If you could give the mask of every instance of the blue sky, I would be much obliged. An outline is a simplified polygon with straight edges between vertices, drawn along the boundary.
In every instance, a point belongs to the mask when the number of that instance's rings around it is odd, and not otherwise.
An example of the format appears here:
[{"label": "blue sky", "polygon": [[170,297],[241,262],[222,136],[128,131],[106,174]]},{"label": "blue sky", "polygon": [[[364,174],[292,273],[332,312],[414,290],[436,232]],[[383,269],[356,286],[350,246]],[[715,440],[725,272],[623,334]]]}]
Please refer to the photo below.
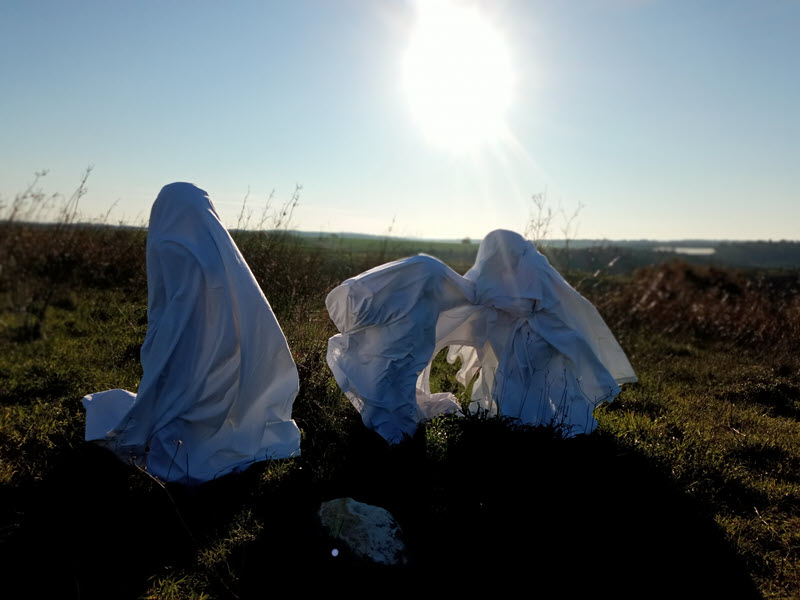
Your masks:
[{"label": "blue sky", "polygon": [[278,200],[290,196],[296,181],[304,186],[294,224],[304,230],[385,233],[394,221],[393,234],[443,238],[480,237],[495,227],[524,230],[532,194],[546,190],[551,204],[572,210],[581,203],[577,236],[597,238],[656,238],[798,239],[800,184],[800,2],[793,0],[685,0],[467,1],[506,41],[516,81],[511,106],[505,117],[513,142],[495,142],[469,154],[455,154],[432,145],[412,117],[401,80],[402,62],[419,14],[412,0],[175,1],[59,1],[5,0],[0,5],[0,195],[8,201],[31,181],[34,171],[49,169],[41,184],[46,192],[70,193],[88,164],[94,167],[81,208],[86,217],[98,216],[118,201],[111,218],[143,223],[160,187],[172,181],[192,181],[208,191],[227,225],[234,226],[245,193],[256,208],[274,187]]}]

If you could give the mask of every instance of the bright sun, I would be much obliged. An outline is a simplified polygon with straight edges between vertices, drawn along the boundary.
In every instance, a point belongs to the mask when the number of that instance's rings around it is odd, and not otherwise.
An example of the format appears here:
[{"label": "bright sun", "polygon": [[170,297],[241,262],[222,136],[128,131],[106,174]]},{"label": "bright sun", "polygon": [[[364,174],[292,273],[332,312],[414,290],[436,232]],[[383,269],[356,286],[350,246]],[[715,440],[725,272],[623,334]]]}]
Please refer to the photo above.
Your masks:
[{"label": "bright sun", "polygon": [[505,131],[505,115],[511,103],[514,80],[508,50],[503,38],[474,8],[448,0],[417,0],[418,22],[413,32],[403,65],[403,83],[415,119],[428,139],[437,146],[455,153],[468,152],[502,137]]}]

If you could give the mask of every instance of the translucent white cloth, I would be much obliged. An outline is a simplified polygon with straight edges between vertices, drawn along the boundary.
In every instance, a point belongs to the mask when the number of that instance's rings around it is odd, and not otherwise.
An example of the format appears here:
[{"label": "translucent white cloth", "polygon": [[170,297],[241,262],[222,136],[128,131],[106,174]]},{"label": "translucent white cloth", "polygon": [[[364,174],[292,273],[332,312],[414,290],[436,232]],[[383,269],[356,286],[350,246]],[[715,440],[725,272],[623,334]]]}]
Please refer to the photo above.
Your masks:
[{"label": "translucent white cloth", "polygon": [[86,410],[86,440],[99,440],[123,459],[132,459],[161,479],[192,484],[206,481],[234,470],[243,469],[255,461],[300,455],[300,432],[291,417],[291,407],[298,391],[298,375],[287,342],[265,297],[233,240],[224,228],[206,192],[186,182],[164,186],[152,208],[147,240],[148,330],[141,352],[143,375],[137,395],[121,389],[89,394],[82,400]]},{"label": "translucent white cloth", "polygon": [[433,257],[420,255],[382,265],[344,282],[327,296],[326,307],[340,333],[329,339],[327,359],[339,386],[359,411],[365,424],[393,443],[413,433],[419,421],[441,414],[461,411],[456,398],[450,393],[431,393],[429,385],[430,362],[442,348],[449,347],[447,360],[463,359],[457,378],[465,386],[477,374],[469,408],[515,418],[525,423],[561,425],[568,434],[589,433],[597,426],[592,411],[602,401],[611,401],[620,391],[619,384],[637,381],[627,357],[594,307],[565,281],[533,244],[515,233],[497,229],[486,236],[479,249],[475,265],[462,277]]}]

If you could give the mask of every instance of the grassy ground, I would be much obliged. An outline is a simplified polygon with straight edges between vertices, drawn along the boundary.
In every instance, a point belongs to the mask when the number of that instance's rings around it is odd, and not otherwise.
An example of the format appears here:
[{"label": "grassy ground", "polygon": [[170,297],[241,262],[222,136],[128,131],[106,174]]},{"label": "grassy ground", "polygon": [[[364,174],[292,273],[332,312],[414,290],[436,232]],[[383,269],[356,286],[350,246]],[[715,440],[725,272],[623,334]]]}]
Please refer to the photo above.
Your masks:
[{"label": "grassy ground", "polygon": [[[86,393],[116,387],[136,390],[141,373],[139,350],[147,329],[143,238],[138,232],[93,232],[64,241],[41,231],[6,230],[0,275],[0,562],[7,571],[3,586],[23,584],[32,596],[43,587],[52,597],[175,598],[262,597],[280,581],[291,581],[299,589],[350,587],[369,578],[473,592],[482,586],[510,588],[522,580],[531,593],[562,596],[606,592],[615,597],[797,597],[800,593],[800,374],[798,360],[800,317],[796,273],[731,273],[674,264],[617,277],[570,277],[601,311],[624,347],[641,380],[596,413],[600,426],[591,436],[563,440],[553,431],[484,418],[442,418],[423,424],[414,438],[392,448],[366,429],[335,383],[324,361],[327,338],[335,332],[323,307],[326,293],[343,279],[409,249],[385,247],[374,253],[315,248],[286,237],[242,234],[237,241],[274,308],[296,358],[302,386],[293,413],[303,433],[301,458],[267,463],[191,490],[158,482],[83,441],[84,417],[79,399]],[[390,509],[404,531],[411,566],[401,571],[370,568],[345,552],[321,531],[315,516],[321,501],[345,495]],[[432,386],[455,391],[454,368],[438,357],[432,377]]]}]

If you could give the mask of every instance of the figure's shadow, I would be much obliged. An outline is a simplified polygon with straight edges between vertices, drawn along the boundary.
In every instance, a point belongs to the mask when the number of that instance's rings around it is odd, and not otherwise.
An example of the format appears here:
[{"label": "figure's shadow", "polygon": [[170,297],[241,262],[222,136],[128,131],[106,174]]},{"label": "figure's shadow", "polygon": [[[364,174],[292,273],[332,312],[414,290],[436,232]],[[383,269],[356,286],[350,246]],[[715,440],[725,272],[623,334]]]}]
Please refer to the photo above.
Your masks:
[{"label": "figure's shadow", "polygon": [[444,461],[437,463],[424,457],[425,440],[422,431],[403,449],[375,444],[370,450],[352,458],[348,472],[339,479],[337,493],[380,505],[392,511],[406,533],[412,564],[410,570],[423,581],[437,581],[443,589],[472,592],[480,589],[515,592],[521,584],[526,594],[546,598],[575,597],[590,594],[598,597],[673,598],[761,598],[752,579],[710,515],[641,456],[621,451],[611,439],[597,435],[560,439],[544,428],[509,430],[500,420],[462,420],[455,430]]},{"label": "figure's shadow", "polygon": [[[64,457],[47,479],[10,502],[25,513],[24,523],[4,542],[2,560],[11,581],[23,584],[33,597],[84,598],[139,598],[154,577],[196,567],[199,548],[223,528],[248,503],[264,527],[256,540],[237,550],[232,562],[237,570],[235,587],[217,587],[219,597],[261,598],[280,581],[293,584],[299,591],[349,589],[378,583],[396,587],[372,588],[376,594],[403,587],[465,593],[488,590],[554,598],[594,595],[613,598],[693,597],[760,598],[746,570],[709,516],[641,457],[621,452],[612,441],[596,435],[563,440],[542,429],[510,430],[500,421],[466,419],[450,428],[446,452],[432,454],[424,431],[394,448],[364,428],[355,433],[329,479],[313,474],[313,456],[300,459],[278,486],[263,486],[263,466],[189,490],[170,485],[170,494],[120,462],[107,451],[87,445]],[[344,551],[334,558],[330,549],[343,547],[325,535],[316,518],[320,501],[349,496],[390,510],[403,530],[410,564],[403,568],[374,568]]]}]

